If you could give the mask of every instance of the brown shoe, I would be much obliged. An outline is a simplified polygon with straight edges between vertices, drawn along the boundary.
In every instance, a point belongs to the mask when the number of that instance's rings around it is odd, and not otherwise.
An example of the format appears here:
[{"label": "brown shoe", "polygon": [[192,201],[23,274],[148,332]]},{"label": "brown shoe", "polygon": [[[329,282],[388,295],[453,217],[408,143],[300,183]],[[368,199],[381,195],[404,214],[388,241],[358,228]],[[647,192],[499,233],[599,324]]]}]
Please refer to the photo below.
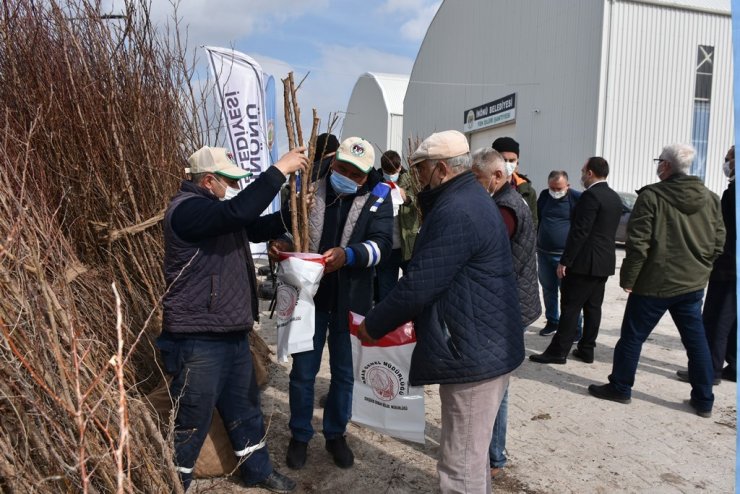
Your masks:
[{"label": "brown shoe", "polygon": [[494,480],[497,478],[502,476],[504,472],[503,473],[503,468],[493,467],[491,467],[490,471],[491,475],[491,479]]}]

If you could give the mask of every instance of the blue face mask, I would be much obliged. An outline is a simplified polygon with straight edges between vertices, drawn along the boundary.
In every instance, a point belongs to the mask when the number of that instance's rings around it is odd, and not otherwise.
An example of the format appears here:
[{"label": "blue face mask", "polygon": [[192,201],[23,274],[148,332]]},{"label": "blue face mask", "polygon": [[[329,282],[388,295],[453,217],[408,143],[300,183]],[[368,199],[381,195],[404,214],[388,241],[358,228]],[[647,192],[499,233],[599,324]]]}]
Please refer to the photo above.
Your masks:
[{"label": "blue face mask", "polygon": [[354,181],[342,175],[333,170],[330,176],[330,181],[333,188],[337,193],[342,194],[355,194],[359,188],[358,184]]},{"label": "blue face mask", "polygon": [[399,177],[399,173],[397,173],[390,175],[384,172],[383,175],[385,180],[391,182],[396,183]]}]

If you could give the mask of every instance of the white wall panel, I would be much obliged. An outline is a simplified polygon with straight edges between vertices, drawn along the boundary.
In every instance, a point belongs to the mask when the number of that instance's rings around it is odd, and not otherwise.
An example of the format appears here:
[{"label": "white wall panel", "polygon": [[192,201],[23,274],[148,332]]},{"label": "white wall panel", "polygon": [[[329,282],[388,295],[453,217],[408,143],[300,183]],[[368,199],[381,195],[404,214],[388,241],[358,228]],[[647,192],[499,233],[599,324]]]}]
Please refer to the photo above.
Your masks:
[{"label": "white wall panel", "polygon": [[632,190],[657,180],[652,159],[658,156],[663,146],[675,142],[691,142],[697,51],[699,45],[715,46],[715,53],[706,183],[709,187],[718,192],[726,187],[721,175],[722,157],[732,141],[732,92],[731,29],[729,16],[686,10],[631,1],[611,2],[611,37],[608,53],[604,58],[608,72],[603,112],[605,116],[602,129],[603,154],[611,164],[612,171],[610,181],[617,190]]},{"label": "white wall panel", "polygon": [[391,148],[400,152],[402,129],[402,104],[408,82],[408,76],[389,74],[366,73],[361,76],[356,83],[351,95],[341,133],[341,139],[353,136],[360,136],[371,142],[375,148],[375,167],[380,166],[380,155]]}]

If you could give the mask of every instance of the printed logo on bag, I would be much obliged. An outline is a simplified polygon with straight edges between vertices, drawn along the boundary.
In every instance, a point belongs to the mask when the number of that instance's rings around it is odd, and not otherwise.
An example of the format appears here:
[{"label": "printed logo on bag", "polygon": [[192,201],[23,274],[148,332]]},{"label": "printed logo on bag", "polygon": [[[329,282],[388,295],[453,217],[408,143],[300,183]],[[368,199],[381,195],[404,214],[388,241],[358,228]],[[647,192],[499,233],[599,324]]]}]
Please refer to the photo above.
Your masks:
[{"label": "printed logo on bag", "polygon": [[405,395],[407,392],[407,382],[406,377],[402,371],[393,363],[384,361],[376,361],[368,364],[362,369],[361,376],[361,381],[365,384],[371,387],[376,398],[385,401],[393,400],[398,395]]},{"label": "printed logo on bag", "polygon": [[276,311],[278,318],[283,320],[290,319],[293,315],[295,309],[299,298],[299,291],[293,286],[283,283],[279,283],[277,288],[276,301]]}]

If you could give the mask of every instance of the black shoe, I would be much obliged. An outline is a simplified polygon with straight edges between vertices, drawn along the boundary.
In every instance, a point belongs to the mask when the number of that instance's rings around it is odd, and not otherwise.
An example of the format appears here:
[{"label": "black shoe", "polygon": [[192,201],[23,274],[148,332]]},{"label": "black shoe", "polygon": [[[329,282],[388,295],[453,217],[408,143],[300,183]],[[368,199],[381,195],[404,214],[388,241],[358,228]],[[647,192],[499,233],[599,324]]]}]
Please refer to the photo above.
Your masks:
[{"label": "black shoe", "polygon": [[548,364],[565,364],[567,359],[564,357],[560,357],[549,354],[545,352],[541,354],[533,354],[529,356],[529,359],[534,362]]},{"label": "black shoe", "polygon": [[556,323],[547,322],[545,327],[541,330],[539,331],[539,335],[544,336],[548,336],[556,332],[558,328],[558,324]]},{"label": "black shoe", "polygon": [[711,408],[707,410],[706,409],[702,410],[701,410],[697,407],[696,402],[692,399],[689,400],[685,402],[695,411],[695,413],[699,416],[705,418],[710,418],[712,414]]},{"label": "black shoe", "polygon": [[286,465],[290,468],[295,470],[303,468],[306,462],[307,456],[307,449],[308,443],[299,441],[293,438],[290,439],[286,456]]},{"label": "black shoe", "polygon": [[610,383],[602,385],[589,385],[588,390],[591,395],[597,398],[616,402],[624,404],[628,404],[631,402],[631,398],[615,391]]},{"label": "black shoe", "polygon": [[728,366],[727,366],[722,369],[721,375],[721,379],[728,380],[726,381],[736,382],[736,371],[735,371]]},{"label": "black shoe", "polygon": [[593,363],[594,360],[593,355],[590,356],[585,352],[578,348],[577,348],[573,350],[572,355],[576,358],[584,362],[585,363],[589,364]]},{"label": "black shoe", "polygon": [[[676,371],[677,378],[681,381],[686,382],[690,382],[689,374],[688,370],[680,370]],[[720,378],[714,378],[712,384],[715,386],[720,384],[721,380]]]},{"label": "black shoe", "polygon": [[354,462],[354,456],[346,441],[345,436],[341,436],[334,439],[326,439],[326,450],[331,454],[336,465],[341,468],[350,468]]},{"label": "black shoe", "polygon": [[278,493],[288,493],[293,491],[296,487],[296,482],[275,470],[273,470],[267,478],[259,482],[251,484],[247,484],[248,487],[257,487]]}]

